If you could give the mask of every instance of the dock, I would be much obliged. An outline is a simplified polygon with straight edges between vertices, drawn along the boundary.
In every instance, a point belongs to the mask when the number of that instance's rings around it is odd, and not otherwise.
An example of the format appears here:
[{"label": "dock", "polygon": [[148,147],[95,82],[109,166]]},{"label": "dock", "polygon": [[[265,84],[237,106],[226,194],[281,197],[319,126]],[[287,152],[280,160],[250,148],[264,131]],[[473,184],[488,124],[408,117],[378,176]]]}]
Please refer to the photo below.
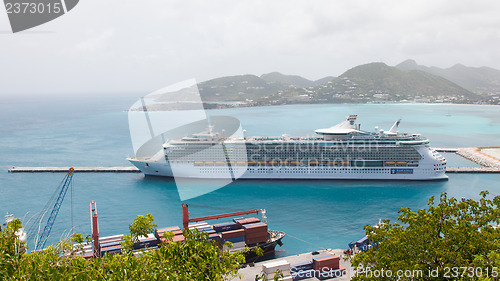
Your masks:
[{"label": "dock", "polygon": [[446,173],[500,173],[500,168],[488,167],[446,167]]},{"label": "dock", "polygon": [[434,150],[436,150],[438,152],[455,153],[459,151],[459,148],[434,148]]},{"label": "dock", "polygon": [[[500,173],[500,160],[498,155],[500,155],[500,147],[473,147],[469,148],[434,148],[437,152],[454,153],[481,166],[482,167],[446,167],[446,173]],[[75,171],[73,172],[88,173],[140,173],[141,171],[137,168],[133,166],[128,166],[106,167],[100,166],[102,167],[74,167]],[[13,167],[7,171],[13,173],[35,173],[52,172],[50,173],[60,172],[67,173],[70,167]]]},{"label": "dock", "polygon": [[[85,173],[138,173],[141,171],[133,166],[128,166],[106,167],[100,166],[102,167],[74,167],[74,172]],[[10,173],[59,173],[59,172],[63,173],[67,173],[70,167],[13,167],[7,171]]]},{"label": "dock", "polygon": [[[272,262],[285,261],[292,265],[313,261],[311,259],[330,255],[335,255],[340,257],[340,265],[346,269],[346,275],[341,276],[326,280],[344,281],[351,280],[352,274],[352,270],[351,265],[349,261],[344,261],[344,255],[342,249],[338,249],[332,250],[328,249],[326,250],[317,251],[314,256],[313,254],[314,252],[305,253],[296,255],[289,256],[281,258],[258,262],[248,265],[245,267],[238,270],[238,272],[241,277],[241,279],[237,277],[230,280],[233,281],[254,281],[256,276],[262,274],[263,266],[264,264]],[[302,280],[321,280],[315,277],[310,278],[300,279]]]}]

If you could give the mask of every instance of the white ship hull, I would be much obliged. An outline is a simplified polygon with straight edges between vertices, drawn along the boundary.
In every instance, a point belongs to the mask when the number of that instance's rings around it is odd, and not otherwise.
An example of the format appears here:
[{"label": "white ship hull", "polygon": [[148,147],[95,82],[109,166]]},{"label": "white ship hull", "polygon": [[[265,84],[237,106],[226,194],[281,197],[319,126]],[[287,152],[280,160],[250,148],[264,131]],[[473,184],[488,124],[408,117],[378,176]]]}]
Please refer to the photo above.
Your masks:
[{"label": "white ship hull", "polygon": [[[414,168],[408,167],[378,167],[374,168],[348,167],[258,167],[229,167],[225,166],[219,167],[199,167],[195,166],[191,163],[176,163],[175,171],[175,177],[186,178],[227,179],[227,175],[233,174],[240,175],[239,179],[335,179],[358,180],[432,180],[447,179],[444,167],[437,170],[432,164]],[[171,166],[167,163],[152,163],[130,159],[128,159],[146,175],[174,177]]]}]

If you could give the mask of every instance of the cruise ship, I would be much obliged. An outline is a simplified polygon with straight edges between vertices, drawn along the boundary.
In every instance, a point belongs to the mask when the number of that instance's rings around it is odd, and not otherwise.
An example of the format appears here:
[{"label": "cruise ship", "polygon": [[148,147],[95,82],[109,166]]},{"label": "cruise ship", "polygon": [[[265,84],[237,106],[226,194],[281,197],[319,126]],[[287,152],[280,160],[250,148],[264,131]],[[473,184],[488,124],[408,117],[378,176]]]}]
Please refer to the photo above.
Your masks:
[{"label": "cruise ship", "polygon": [[225,130],[217,132],[212,125],[204,131],[165,141],[162,146],[163,150],[150,157],[132,158],[127,159],[147,175],[167,176],[176,178],[245,179],[338,179],[421,180],[433,180],[446,179],[446,159],[430,147],[428,139],[416,133],[402,133],[398,132],[399,120],[387,131],[375,127],[373,131],[364,131],[360,129],[360,124],[356,123],[357,115],[350,115],[342,122],[329,128],[315,130],[314,137],[295,137],[284,135],[277,137],[259,137],[235,136],[225,137]]}]

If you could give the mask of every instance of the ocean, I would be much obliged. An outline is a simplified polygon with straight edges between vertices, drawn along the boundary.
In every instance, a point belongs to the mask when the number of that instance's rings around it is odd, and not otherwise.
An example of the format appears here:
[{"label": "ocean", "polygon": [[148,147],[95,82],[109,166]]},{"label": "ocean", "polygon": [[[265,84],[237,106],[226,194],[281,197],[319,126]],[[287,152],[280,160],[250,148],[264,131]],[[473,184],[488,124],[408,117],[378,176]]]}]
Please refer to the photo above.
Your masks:
[{"label": "ocean", "polygon": [[[438,197],[444,191],[451,196],[478,198],[480,191],[487,190],[494,195],[500,194],[499,174],[449,174],[448,181],[400,181],[288,180],[238,180],[225,187],[200,197],[181,202],[173,180],[168,178],[145,177],[141,174],[94,174],[76,173],[51,233],[48,243],[55,243],[73,227],[75,232],[90,234],[89,204],[93,199],[97,204],[100,234],[104,236],[128,233],[128,225],[139,214],[151,213],[159,227],[182,225],[181,203],[189,204],[192,217],[252,209],[266,209],[270,228],[287,232],[283,246],[277,248],[277,256],[291,255],[326,248],[346,248],[348,243],[364,236],[363,225],[378,223],[379,219],[396,220],[400,207],[425,208],[430,196]],[[43,208],[63,179],[63,173],[8,173],[7,169],[13,166],[124,166],[129,164],[125,158],[134,155],[129,133],[126,110],[135,102],[136,97],[124,97],[99,97],[87,98],[69,97],[53,99],[37,98],[11,98],[3,100],[0,107],[0,211],[12,213],[26,221]],[[460,105],[392,104],[343,105],[295,105],[211,110],[211,114],[236,116],[249,136],[279,136],[283,134],[299,136],[312,136],[315,129],[330,127],[342,121],[348,114],[358,114],[362,130],[372,130],[376,126],[388,130],[398,118],[402,119],[400,131],[421,133],[430,139],[432,147],[455,147],[500,146],[500,106]],[[445,153],[449,166],[478,166],[454,154]]]}]

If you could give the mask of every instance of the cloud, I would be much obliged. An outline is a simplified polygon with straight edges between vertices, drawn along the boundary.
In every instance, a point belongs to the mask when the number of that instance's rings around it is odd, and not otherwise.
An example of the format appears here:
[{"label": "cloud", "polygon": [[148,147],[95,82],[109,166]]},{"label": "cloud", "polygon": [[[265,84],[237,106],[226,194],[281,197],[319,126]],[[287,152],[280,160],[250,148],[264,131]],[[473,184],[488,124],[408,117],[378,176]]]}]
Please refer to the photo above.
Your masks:
[{"label": "cloud", "polygon": [[[34,92],[46,93],[63,92],[106,92],[137,91],[142,93],[190,78],[201,81],[221,76],[250,73],[259,74],[275,71],[316,79],[329,75],[337,76],[354,66],[379,60],[394,65],[410,57],[419,63],[431,66],[448,67],[457,63],[473,66],[488,66],[500,69],[500,58],[497,50],[500,49],[500,2],[495,0],[475,1],[467,0],[456,2],[440,0],[402,1],[375,0],[331,1],[264,1],[260,0],[224,1],[215,0],[207,1],[154,0],[141,2],[126,0],[88,0],[82,2],[66,16],[33,30],[53,33],[0,34],[0,84],[0,94]],[[2,20],[3,14],[0,18],[0,30],[8,29],[8,21]],[[18,83],[17,77],[22,74],[29,83]],[[66,77],[56,84],[52,77]],[[67,69],[73,70],[70,76]]]},{"label": "cloud", "polygon": [[95,54],[104,52],[109,45],[110,42],[113,38],[115,32],[113,28],[107,28],[107,29],[96,31],[89,32],[84,40],[75,44],[74,48],[72,48],[75,52],[87,54],[91,53]]}]

